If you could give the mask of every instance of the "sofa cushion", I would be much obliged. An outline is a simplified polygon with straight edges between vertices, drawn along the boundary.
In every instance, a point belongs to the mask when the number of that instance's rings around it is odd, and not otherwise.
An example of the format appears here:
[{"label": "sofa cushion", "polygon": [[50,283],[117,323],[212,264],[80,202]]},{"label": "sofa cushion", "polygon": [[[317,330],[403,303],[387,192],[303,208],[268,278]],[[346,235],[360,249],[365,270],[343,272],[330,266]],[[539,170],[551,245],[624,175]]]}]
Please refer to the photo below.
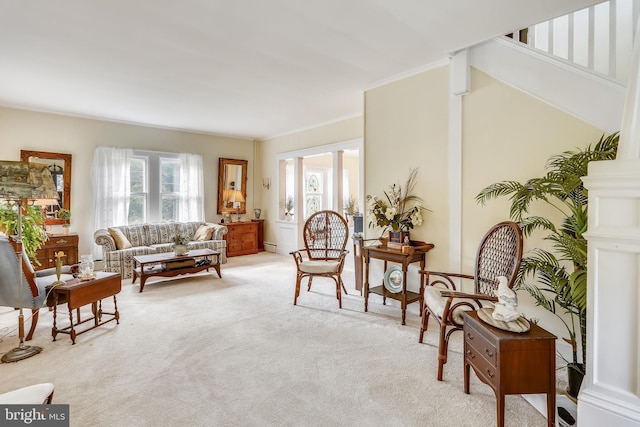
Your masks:
[{"label": "sofa cushion", "polygon": [[151,223],[147,224],[146,223],[147,239],[149,245],[153,245],[170,242],[174,234],[174,225],[171,223]]},{"label": "sofa cushion", "polygon": [[108,228],[109,232],[113,238],[116,244],[116,249],[128,249],[133,246],[121,230],[117,228]]},{"label": "sofa cushion", "polygon": [[210,240],[213,232],[213,227],[210,226],[206,224],[202,224],[196,231],[194,235],[191,240],[196,241],[201,241]]}]

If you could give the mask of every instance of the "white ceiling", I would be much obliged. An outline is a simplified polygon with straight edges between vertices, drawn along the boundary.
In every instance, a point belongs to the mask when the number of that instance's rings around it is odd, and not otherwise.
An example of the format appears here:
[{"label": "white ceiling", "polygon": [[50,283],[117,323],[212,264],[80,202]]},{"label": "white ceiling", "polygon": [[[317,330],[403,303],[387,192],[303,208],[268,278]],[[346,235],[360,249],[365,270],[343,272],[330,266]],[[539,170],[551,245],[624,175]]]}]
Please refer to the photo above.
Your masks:
[{"label": "white ceiling", "polygon": [[234,0],[112,0],[108,1],[66,0],[0,0],[0,105],[233,136],[261,139],[363,113],[363,91],[381,82],[420,69],[445,58],[449,52],[597,3],[601,0]]}]

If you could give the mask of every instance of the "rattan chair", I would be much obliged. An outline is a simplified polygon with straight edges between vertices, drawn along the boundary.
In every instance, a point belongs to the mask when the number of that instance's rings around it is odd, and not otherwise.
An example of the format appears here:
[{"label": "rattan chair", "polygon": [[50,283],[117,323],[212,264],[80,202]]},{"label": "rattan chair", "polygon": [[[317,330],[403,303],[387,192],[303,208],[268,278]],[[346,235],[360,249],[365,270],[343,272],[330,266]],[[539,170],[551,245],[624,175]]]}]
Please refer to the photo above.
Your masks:
[{"label": "rattan chair", "polygon": [[[345,249],[348,238],[348,226],[346,221],[338,212],[326,210],[313,213],[304,224],[304,248],[291,252],[296,263],[297,271],[294,301],[295,306],[300,293],[301,282],[304,278],[308,278],[308,292],[311,288],[313,277],[325,277],[333,279],[336,284],[336,295],[339,302],[339,307],[342,308],[342,300],[341,289],[347,292],[341,277],[346,255],[349,252]],[[306,252],[306,257],[302,255]]]},{"label": "rattan chair", "polygon": [[[476,255],[474,275],[439,272],[420,270],[421,279],[425,285],[424,289],[422,326],[420,331],[419,342],[423,342],[424,334],[427,328],[430,315],[439,323],[440,329],[439,333],[438,380],[442,381],[444,364],[446,364],[449,340],[452,333],[463,328],[462,312],[466,310],[476,310],[484,306],[490,305],[497,301],[496,293],[499,285],[498,277],[503,276],[507,278],[510,288],[513,286],[522,256],[523,239],[520,227],[515,222],[507,221],[494,225],[485,235],[481,241]],[[474,287],[474,292],[470,294],[456,291],[454,279],[473,279]]]}]

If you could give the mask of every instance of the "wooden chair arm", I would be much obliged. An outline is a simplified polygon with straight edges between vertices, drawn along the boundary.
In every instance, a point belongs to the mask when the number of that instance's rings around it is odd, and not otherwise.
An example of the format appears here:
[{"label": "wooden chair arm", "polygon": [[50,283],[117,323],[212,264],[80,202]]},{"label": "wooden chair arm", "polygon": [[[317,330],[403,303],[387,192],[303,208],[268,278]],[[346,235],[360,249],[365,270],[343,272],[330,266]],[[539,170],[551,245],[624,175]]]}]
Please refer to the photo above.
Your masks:
[{"label": "wooden chair arm", "polygon": [[456,291],[444,290],[440,292],[442,297],[449,297],[450,299],[457,298],[465,298],[469,299],[489,301],[493,302],[497,302],[498,298],[482,294],[468,293]]},{"label": "wooden chair arm", "polygon": [[298,249],[300,250],[295,250],[290,252],[290,255],[292,255],[296,264],[296,265],[299,270],[299,265],[303,262],[302,253],[300,252],[306,251],[303,249]]},{"label": "wooden chair arm", "polygon": [[439,276],[444,277],[452,277],[468,279],[474,280],[474,276],[473,275],[469,275],[456,273],[440,272],[425,270],[419,270],[420,275],[421,274],[426,274]]},{"label": "wooden chair arm", "polygon": [[456,286],[452,278],[474,279],[474,276],[462,274],[454,273],[439,272],[424,270],[419,270],[420,276],[421,287],[433,286],[442,285],[447,289],[454,291],[456,291]]}]

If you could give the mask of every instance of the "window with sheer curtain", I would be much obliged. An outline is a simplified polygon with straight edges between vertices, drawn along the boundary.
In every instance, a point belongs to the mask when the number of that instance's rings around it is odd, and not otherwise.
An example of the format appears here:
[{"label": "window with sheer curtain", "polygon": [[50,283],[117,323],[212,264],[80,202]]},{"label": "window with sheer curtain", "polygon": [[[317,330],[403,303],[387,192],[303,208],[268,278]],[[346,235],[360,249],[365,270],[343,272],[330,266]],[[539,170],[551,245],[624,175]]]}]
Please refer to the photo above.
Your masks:
[{"label": "window with sheer curtain", "polygon": [[98,147],[94,155],[93,179],[95,199],[94,229],[148,222],[185,221],[204,221],[203,161],[201,155],[182,153],[168,153],[108,147]]}]

